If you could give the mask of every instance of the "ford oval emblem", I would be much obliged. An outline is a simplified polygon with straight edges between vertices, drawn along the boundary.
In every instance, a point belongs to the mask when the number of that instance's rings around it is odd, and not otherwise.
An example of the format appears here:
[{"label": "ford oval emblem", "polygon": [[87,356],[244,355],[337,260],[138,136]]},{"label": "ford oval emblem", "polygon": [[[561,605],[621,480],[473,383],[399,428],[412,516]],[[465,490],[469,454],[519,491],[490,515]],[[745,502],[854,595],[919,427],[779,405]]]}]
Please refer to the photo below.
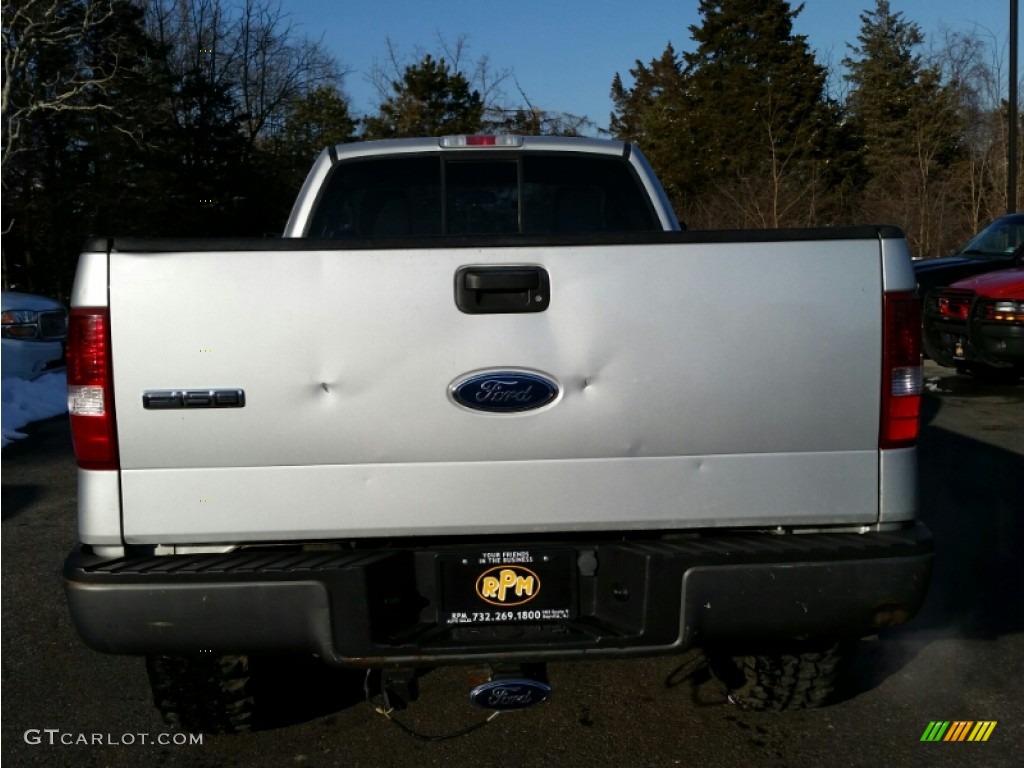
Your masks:
[{"label": "ford oval emblem", "polygon": [[535,372],[516,370],[494,370],[472,374],[458,380],[450,386],[450,396],[456,404],[472,410],[495,413],[517,413],[537,409],[553,402],[559,395],[559,386],[554,380]]},{"label": "ford oval emblem", "polygon": [[478,686],[470,692],[470,699],[477,706],[486,709],[504,711],[523,709],[543,702],[548,698],[552,690],[549,685],[536,680],[516,678],[493,680]]}]

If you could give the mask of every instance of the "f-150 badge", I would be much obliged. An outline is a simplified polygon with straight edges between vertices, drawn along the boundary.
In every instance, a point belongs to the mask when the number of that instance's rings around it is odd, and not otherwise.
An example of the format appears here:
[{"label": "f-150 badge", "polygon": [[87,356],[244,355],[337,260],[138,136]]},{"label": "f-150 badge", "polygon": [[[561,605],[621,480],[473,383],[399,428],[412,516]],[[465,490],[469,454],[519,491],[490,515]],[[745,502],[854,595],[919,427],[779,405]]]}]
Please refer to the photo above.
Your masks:
[{"label": "f-150 badge", "polygon": [[553,402],[559,395],[559,387],[556,382],[539,373],[519,370],[494,370],[475,373],[455,381],[449,388],[450,397],[457,405],[473,410],[495,413],[517,413],[537,409]]},{"label": "f-150 badge", "polygon": [[179,389],[175,390],[150,390],[144,391],[142,397],[143,407],[148,410],[186,409],[201,408],[205,409],[218,408],[241,408],[245,406],[245,392],[241,389]]}]

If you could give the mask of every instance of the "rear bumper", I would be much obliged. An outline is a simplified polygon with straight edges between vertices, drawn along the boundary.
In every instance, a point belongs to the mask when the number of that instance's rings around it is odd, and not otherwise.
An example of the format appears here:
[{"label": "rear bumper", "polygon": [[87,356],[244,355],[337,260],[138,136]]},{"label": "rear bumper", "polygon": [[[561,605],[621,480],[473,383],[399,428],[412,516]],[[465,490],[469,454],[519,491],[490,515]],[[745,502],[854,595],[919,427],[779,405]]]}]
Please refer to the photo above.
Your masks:
[{"label": "rear bumper", "polygon": [[[573,619],[544,623],[453,625],[438,623],[439,554],[479,552],[484,545],[391,550],[319,552],[245,551],[220,555],[167,556],[105,560],[78,549],[67,558],[64,575],[69,607],[80,634],[93,649],[122,654],[309,652],[337,665],[360,666],[641,656],[675,652],[711,642],[779,638],[859,636],[908,620],[923,603],[931,568],[932,542],[926,527],[919,525],[901,532],[787,535],[755,534],[713,536],[690,539],[558,543],[574,551]],[[504,550],[551,547],[551,542],[528,541],[496,546]]]}]

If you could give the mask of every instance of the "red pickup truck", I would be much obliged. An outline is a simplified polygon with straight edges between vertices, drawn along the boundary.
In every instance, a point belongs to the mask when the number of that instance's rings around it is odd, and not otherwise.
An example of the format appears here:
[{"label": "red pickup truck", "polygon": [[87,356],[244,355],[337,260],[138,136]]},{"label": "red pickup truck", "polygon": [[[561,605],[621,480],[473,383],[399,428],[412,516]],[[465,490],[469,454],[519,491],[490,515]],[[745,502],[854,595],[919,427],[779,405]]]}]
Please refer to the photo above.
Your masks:
[{"label": "red pickup truck", "polygon": [[929,292],[924,303],[924,346],[929,356],[939,364],[975,374],[1006,374],[1017,376],[1024,374],[1024,267],[1018,258],[1018,267],[971,277]]}]

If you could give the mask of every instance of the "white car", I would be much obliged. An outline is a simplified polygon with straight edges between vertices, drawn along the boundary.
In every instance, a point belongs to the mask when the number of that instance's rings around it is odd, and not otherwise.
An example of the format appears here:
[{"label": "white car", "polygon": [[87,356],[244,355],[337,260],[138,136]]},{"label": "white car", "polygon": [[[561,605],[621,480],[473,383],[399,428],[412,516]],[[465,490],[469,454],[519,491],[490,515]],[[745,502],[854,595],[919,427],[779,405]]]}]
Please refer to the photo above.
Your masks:
[{"label": "white car", "polygon": [[45,297],[23,293],[3,291],[2,296],[2,313],[0,319],[2,326],[2,377],[32,378],[47,370],[64,365],[65,344],[67,332],[67,309],[59,302]]}]

